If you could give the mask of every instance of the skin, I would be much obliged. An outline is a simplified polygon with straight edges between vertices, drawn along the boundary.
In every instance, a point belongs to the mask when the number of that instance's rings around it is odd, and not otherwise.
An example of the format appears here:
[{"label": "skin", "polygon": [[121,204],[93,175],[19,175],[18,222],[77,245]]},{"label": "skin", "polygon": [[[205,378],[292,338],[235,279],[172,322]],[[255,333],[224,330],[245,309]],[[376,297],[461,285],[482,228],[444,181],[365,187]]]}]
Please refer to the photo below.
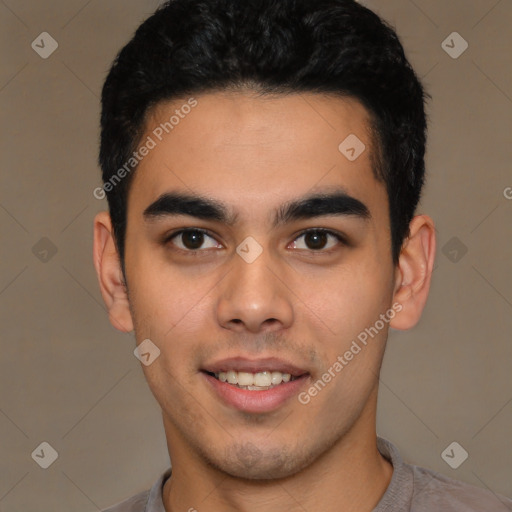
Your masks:
[{"label": "skin", "polygon": [[[160,404],[173,471],[162,492],[166,511],[207,510],[211,512],[277,510],[372,511],[384,493],[392,477],[392,466],[378,452],[376,442],[376,415],[378,379],[389,328],[408,329],[418,323],[428,295],[435,251],[435,231],[432,219],[424,214],[414,217],[397,266],[392,264],[388,202],[385,185],[375,179],[371,166],[367,110],[355,99],[307,94],[261,98],[250,92],[217,92],[197,96],[198,105],[139,163],[129,194],[126,246],[126,291],[107,211],[97,214],[94,225],[94,260],[102,294],[113,325],[126,333],[134,330],[137,343],[149,337],[162,351],[152,364],[142,367],[153,394]],[[349,347],[357,335],[373,324],[397,302],[403,309],[305,406],[294,397],[272,412],[252,414],[226,405],[211,389],[200,370],[213,361],[241,355],[248,358],[279,357],[309,372],[300,391],[308,390]],[[270,222],[276,209],[287,201],[341,187],[368,207],[371,218],[332,215],[296,221],[274,228]],[[162,194],[169,191],[194,192],[224,202],[238,217],[234,226],[183,216],[144,220],[143,211]],[[147,115],[145,140],[155,127],[170,117],[188,98],[158,105]],[[182,235],[164,243],[163,237],[184,228],[209,229],[197,258]],[[351,132],[366,144],[366,150],[354,161],[349,161],[337,148]],[[262,246],[262,254],[250,265],[235,252],[238,245],[250,235]],[[329,235],[319,247],[302,232],[310,228],[325,228],[345,235],[350,244],[345,246]]]}]

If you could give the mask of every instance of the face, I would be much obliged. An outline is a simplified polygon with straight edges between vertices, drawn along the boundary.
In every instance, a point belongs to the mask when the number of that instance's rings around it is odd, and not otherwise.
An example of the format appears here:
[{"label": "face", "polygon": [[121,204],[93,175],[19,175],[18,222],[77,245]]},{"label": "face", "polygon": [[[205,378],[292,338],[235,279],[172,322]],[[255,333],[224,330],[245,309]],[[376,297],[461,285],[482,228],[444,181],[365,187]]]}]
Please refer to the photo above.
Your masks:
[{"label": "face", "polygon": [[[148,337],[161,353],[144,371],[151,389],[162,408],[172,463],[184,457],[242,478],[279,478],[298,472],[337,445],[350,428],[366,429],[374,419],[374,400],[388,327],[395,277],[391,254],[388,202],[384,184],[375,179],[370,158],[371,147],[367,111],[355,100],[308,94],[259,98],[248,93],[214,93],[197,96],[194,108],[183,108],[189,98],[157,106],[148,117],[142,143],[154,142],[136,170],[129,194],[125,262],[131,315],[138,344]],[[352,133],[366,146],[356,159],[360,142],[338,147]],[[176,114],[168,135],[160,126]]]}]

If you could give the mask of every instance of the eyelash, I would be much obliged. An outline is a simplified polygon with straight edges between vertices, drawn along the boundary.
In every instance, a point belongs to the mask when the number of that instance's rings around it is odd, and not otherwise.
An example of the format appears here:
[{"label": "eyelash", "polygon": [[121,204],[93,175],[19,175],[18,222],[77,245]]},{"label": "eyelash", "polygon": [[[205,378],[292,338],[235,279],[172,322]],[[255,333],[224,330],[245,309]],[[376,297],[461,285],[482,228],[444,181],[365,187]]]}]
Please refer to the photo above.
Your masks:
[{"label": "eyelash", "polygon": [[[331,230],[324,228],[308,228],[300,233],[294,240],[295,241],[299,238],[310,233],[324,234],[333,236],[342,246],[349,246],[349,244],[345,237]],[[182,234],[190,232],[200,233],[214,239],[216,237],[207,230],[199,228],[184,228],[169,235],[164,238],[163,243],[164,245],[168,245],[172,240]],[[174,247],[173,250],[180,253],[196,257],[200,257],[207,250],[203,249],[189,250],[182,249],[178,247]],[[327,250],[321,249],[316,250],[312,249],[299,249],[297,250],[310,252],[313,254],[329,254],[338,248],[337,247],[333,247]]]}]

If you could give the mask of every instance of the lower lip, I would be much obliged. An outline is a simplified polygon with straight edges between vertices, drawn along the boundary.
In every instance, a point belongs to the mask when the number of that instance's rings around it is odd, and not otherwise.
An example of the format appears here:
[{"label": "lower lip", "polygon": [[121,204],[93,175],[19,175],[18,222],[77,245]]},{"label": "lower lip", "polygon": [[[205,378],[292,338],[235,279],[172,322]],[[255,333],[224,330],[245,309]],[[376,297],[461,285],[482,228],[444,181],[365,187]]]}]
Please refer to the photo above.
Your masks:
[{"label": "lower lip", "polygon": [[273,411],[281,406],[289,399],[293,396],[297,396],[308,375],[306,374],[292,381],[287,382],[266,390],[246,390],[219,380],[203,371],[202,373],[213,389],[225,403],[241,411],[252,413],[263,413]]}]

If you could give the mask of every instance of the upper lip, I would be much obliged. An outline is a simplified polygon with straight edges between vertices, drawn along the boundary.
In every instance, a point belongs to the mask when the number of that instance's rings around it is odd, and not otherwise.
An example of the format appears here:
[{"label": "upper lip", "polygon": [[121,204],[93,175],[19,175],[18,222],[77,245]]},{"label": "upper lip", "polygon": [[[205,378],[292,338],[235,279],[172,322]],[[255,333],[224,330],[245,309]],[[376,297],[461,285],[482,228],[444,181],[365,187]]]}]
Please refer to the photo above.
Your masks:
[{"label": "upper lip", "polygon": [[307,370],[301,368],[289,362],[276,358],[252,359],[241,357],[236,357],[232,358],[228,358],[216,361],[210,364],[205,365],[201,370],[212,373],[226,372],[231,370],[252,373],[256,373],[266,371],[278,371],[282,373],[287,373],[296,377],[306,374]]}]

